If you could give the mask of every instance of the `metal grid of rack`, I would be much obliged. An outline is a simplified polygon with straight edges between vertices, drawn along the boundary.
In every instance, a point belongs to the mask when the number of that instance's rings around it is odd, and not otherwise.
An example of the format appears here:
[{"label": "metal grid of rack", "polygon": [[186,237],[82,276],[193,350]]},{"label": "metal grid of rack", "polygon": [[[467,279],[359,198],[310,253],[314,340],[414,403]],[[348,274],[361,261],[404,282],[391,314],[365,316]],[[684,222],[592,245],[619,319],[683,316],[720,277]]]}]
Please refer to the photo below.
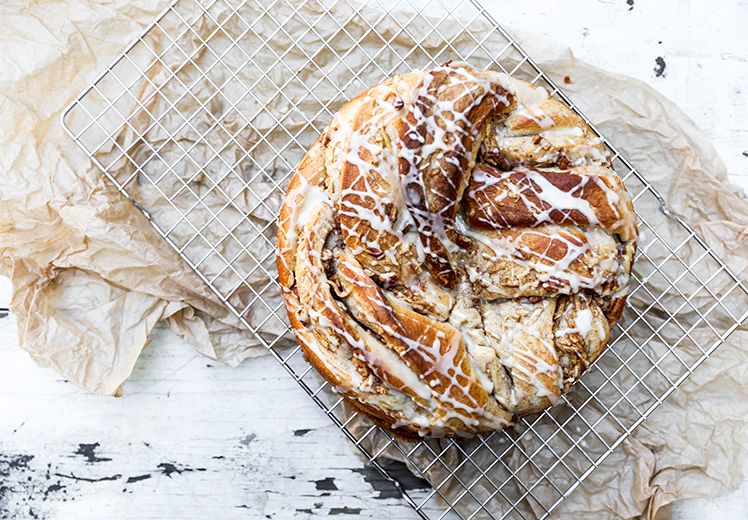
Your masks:
[{"label": "metal grid of rack", "polygon": [[63,113],[62,126],[124,195],[141,209],[156,230],[213,290],[219,299],[249,328],[373,465],[397,483],[387,472],[388,459],[404,461],[413,472],[431,483],[429,491],[402,492],[423,518],[546,518],[744,319],[748,291],[688,225],[668,212],[661,196],[607,140],[616,170],[633,196],[642,230],[628,307],[605,353],[555,408],[523,420],[513,429],[465,441],[431,440],[415,443],[399,441],[354,413],[304,361],[289,332],[275,271],[275,219],[293,168],[339,108],[359,91],[389,76],[458,59],[511,74],[544,87],[574,108],[573,104],[475,0],[454,3],[441,0],[375,0],[361,7],[352,0],[277,0],[264,7],[260,2],[178,0],[153,22]]}]

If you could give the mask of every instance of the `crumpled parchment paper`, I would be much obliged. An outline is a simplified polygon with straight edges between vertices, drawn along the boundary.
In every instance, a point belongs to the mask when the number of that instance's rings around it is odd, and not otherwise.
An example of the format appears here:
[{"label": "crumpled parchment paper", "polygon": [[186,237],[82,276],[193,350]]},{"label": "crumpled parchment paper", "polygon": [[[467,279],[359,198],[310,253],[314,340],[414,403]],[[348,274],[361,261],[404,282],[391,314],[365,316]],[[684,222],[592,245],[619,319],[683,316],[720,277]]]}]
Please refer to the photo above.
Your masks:
[{"label": "crumpled parchment paper", "polygon": [[[0,271],[14,282],[12,308],[18,319],[21,344],[40,365],[51,366],[71,381],[92,392],[118,395],[155,323],[163,319],[192,346],[206,356],[233,364],[265,350],[147,223],[141,213],[103,178],[94,165],[58,127],[60,112],[164,6],[166,2],[114,2],[104,6],[82,0],[60,3],[44,2],[0,18],[0,218]],[[748,339],[748,329],[740,328],[723,345],[564,501],[555,518],[669,518],[668,504],[677,499],[720,494],[742,483],[748,403],[745,370],[748,356],[739,346]],[[642,82],[605,72],[575,59],[569,50],[540,37],[512,30],[526,50],[665,197],[670,210],[687,220],[738,276],[745,277],[748,260],[748,206],[741,193],[726,183],[725,167],[704,134],[678,108]],[[224,189],[248,208],[261,212],[276,208],[277,199],[262,207],[228,184]],[[338,69],[331,78],[347,85],[347,96],[365,85],[346,83],[346,71]],[[304,120],[291,113],[286,124],[293,132],[304,127]],[[320,13],[317,4],[307,4],[299,15],[313,19]],[[599,424],[600,436],[618,435],[616,424]],[[678,226],[663,217],[656,230],[666,233]],[[397,28],[384,22],[377,28],[388,37],[396,36]],[[324,85],[316,92],[321,97],[338,95],[333,85]],[[187,164],[178,174],[192,181],[196,172]],[[246,303],[250,293],[232,295],[237,308]],[[288,54],[291,65],[307,60],[303,54]],[[321,36],[335,35],[337,28],[318,26]],[[289,107],[275,99],[277,113],[286,113]],[[211,29],[208,23],[195,25],[197,34]],[[704,293],[695,298],[697,307],[710,298]],[[323,50],[318,62],[329,63],[330,54]],[[376,77],[376,69],[362,73],[362,79]],[[145,98],[153,93],[146,84],[139,93]],[[111,147],[100,152],[102,159],[117,151]],[[153,198],[153,211],[168,211]],[[271,33],[275,28],[269,23],[256,29]],[[438,43],[434,37],[421,43],[425,48]],[[452,43],[457,47],[469,39],[460,36]],[[338,6],[341,21],[351,14]],[[400,34],[390,44],[406,44]],[[160,115],[157,101],[150,106],[154,114]],[[143,176],[160,174],[144,167]],[[259,276],[250,282],[258,286],[265,281]],[[147,182],[139,193],[148,199]],[[279,332],[277,325],[268,327],[267,333]],[[158,128],[148,138],[159,140]],[[445,496],[460,491],[446,487]],[[288,96],[298,94],[291,85]],[[390,66],[385,55],[381,65]]]},{"label": "crumpled parchment paper", "polygon": [[41,366],[51,366],[68,380],[94,393],[118,395],[148,339],[148,333],[159,320],[166,320],[173,330],[202,354],[234,365],[250,355],[265,353],[256,340],[196,276],[155,233],[140,212],[115,189],[61,129],[59,119],[63,108],[168,4],[164,1],[115,2],[107,4],[72,0],[68,2],[41,2],[0,16],[0,198],[0,272],[11,279],[13,286],[12,310],[18,321],[20,343]]}]

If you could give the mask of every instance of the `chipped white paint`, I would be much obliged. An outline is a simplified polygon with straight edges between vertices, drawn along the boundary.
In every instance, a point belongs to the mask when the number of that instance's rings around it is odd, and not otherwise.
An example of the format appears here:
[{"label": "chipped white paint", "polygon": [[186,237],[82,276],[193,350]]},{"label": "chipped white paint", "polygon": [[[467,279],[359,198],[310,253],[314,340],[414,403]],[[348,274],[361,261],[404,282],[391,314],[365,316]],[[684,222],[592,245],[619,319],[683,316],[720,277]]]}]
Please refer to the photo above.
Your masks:
[{"label": "chipped white paint", "polygon": [[[417,519],[417,515],[370,473],[327,419],[274,361],[268,358],[248,360],[238,370],[212,365],[160,326],[126,386],[126,397],[117,399],[88,396],[48,370],[39,369],[17,345],[14,319],[0,320],[0,517],[65,519],[122,518],[144,519],[181,518],[306,519],[336,513],[333,519],[362,518]],[[645,80],[679,104],[706,131],[726,161],[731,180],[748,190],[748,98],[743,80],[748,76],[748,40],[744,34],[744,22],[748,17],[748,1],[635,0],[632,11],[626,0],[584,1],[583,18],[576,15],[578,2],[529,0],[521,3],[501,0],[489,6],[500,22],[546,34],[571,46],[581,59]],[[748,484],[727,497],[677,503],[673,509],[673,520],[743,520],[748,517]],[[11,287],[0,277],[0,307],[7,306]],[[655,77],[658,56],[666,63],[663,76]]]},{"label": "chipped white paint", "polygon": [[13,318],[0,319],[0,518],[78,519],[99,518],[161,519],[166,518],[199,519],[309,518],[315,515],[339,515],[332,518],[378,518],[384,507],[392,519],[414,519],[411,508],[397,497],[396,489],[371,470],[350,449],[341,434],[274,360],[267,356],[235,369],[217,365],[195,353],[164,327],[156,328],[152,343],[140,359],[121,399],[90,396],[63,380],[52,371],[39,369],[17,345]]}]

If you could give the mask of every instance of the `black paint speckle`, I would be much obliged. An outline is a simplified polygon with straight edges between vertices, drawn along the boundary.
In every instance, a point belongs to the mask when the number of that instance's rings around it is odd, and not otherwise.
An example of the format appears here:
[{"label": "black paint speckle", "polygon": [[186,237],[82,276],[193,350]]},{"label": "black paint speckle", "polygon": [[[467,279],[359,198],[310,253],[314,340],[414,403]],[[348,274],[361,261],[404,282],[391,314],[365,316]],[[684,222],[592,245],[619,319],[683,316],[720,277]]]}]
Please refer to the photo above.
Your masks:
[{"label": "black paint speckle", "polygon": [[130,477],[128,478],[126,483],[128,484],[137,482],[148,479],[152,478],[151,474],[142,474],[144,475],[139,475]]},{"label": "black paint speckle", "polygon": [[748,150],[746,150],[742,152],[742,155],[746,157],[748,157]]},{"label": "black paint speckle", "polygon": [[5,308],[0,308],[0,319],[7,317],[9,314],[9,309]]},{"label": "black paint speckle", "polygon": [[340,508],[331,508],[328,514],[331,515],[359,515],[361,512],[361,508],[355,508],[344,507]]},{"label": "black paint speckle", "polygon": [[589,36],[590,32],[589,28],[585,27],[584,27],[582,32],[582,36],[585,38]]},{"label": "black paint speckle", "polygon": [[388,474],[395,478],[406,491],[421,489],[429,489],[432,487],[427,480],[420,478],[412,473],[405,463],[396,461],[392,461],[383,465]]},{"label": "black paint speckle", "polygon": [[109,476],[99,478],[95,478],[81,477],[74,475],[71,471],[71,474],[54,473],[54,475],[58,477],[65,478],[78,481],[90,482],[95,483],[93,482],[114,481],[119,479],[123,476],[121,474],[117,474]]},{"label": "black paint speckle", "polygon": [[85,457],[88,463],[94,463],[111,461],[111,458],[105,458],[96,456],[95,451],[100,445],[99,443],[94,443],[92,444],[79,444],[78,450],[73,454],[78,455]]},{"label": "black paint speckle", "polygon": [[4,455],[0,455],[0,477],[8,477],[12,471],[18,471],[28,469],[28,463],[35,458],[31,455],[16,455],[12,456]]},{"label": "black paint speckle", "polygon": [[666,63],[663,57],[662,58],[661,56],[656,58],[655,62],[656,62],[654,69],[655,75],[657,77],[664,77],[665,75]]},{"label": "black paint speckle", "polygon": [[302,437],[308,434],[311,430],[312,429],[301,429],[297,430],[294,430],[293,434],[297,437]]},{"label": "black paint speckle", "polygon": [[[385,477],[375,468],[369,466],[352,470],[361,474],[366,482],[371,485],[374,490],[378,492],[377,499],[401,498],[402,494],[396,485]],[[429,489],[431,486],[426,480],[416,477],[407,467],[403,462],[391,461],[383,466],[386,471],[390,475],[400,484],[401,488],[407,491],[421,489]]]},{"label": "black paint speckle", "polygon": [[315,485],[317,490],[327,491],[338,490],[333,478],[329,477],[321,480],[315,481]]},{"label": "black paint speckle", "polygon": [[629,7],[629,11],[633,10],[634,6],[634,0],[627,0],[627,2],[626,2]]},{"label": "black paint speckle", "polygon": [[161,473],[166,476],[171,478],[172,474],[176,473],[180,475],[185,472],[192,472],[196,471],[201,472],[207,471],[207,468],[192,468],[184,466],[180,467],[172,463],[167,462],[163,463],[159,463],[157,467],[161,469]]},{"label": "black paint speckle", "polygon": [[374,491],[378,492],[377,499],[401,498],[402,494],[395,484],[386,478],[374,467],[367,466],[367,467],[354,469],[353,471],[361,474],[366,482],[372,487]]},{"label": "black paint speckle", "polygon": [[183,471],[183,469],[178,469],[174,464],[168,463],[160,463],[158,466],[162,472],[165,476],[170,477],[174,473],[181,474]]},{"label": "black paint speckle", "polygon": [[47,500],[51,494],[57,493],[61,491],[65,492],[65,487],[59,481],[51,485],[46,488],[43,493],[43,500]]},{"label": "black paint speckle", "polygon": [[[23,454],[0,454],[0,518],[33,518],[39,520],[48,519],[48,512],[41,503],[56,500],[67,501],[66,488],[59,479],[53,479],[48,470],[46,474],[41,468],[33,466],[34,456]],[[37,501],[36,506],[42,506],[32,508],[33,499]]]}]

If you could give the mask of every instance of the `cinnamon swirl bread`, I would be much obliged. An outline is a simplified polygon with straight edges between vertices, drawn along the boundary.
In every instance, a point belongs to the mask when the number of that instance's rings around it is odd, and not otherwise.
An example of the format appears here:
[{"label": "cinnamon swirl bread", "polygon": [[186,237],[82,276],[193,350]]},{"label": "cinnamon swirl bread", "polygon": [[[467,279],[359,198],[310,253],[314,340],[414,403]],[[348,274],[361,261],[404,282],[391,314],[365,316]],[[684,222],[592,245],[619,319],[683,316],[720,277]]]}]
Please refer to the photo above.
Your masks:
[{"label": "cinnamon swirl bread", "polygon": [[452,62],[434,69],[395,76],[371,88],[344,106],[305,156],[291,180],[279,220],[278,268],[290,322],[309,362],[357,409],[402,437],[467,436],[505,428],[524,415],[539,412],[555,403],[607,346],[611,327],[621,318],[638,234],[631,198],[612,168],[607,149],[578,115],[544,89],[502,74]]}]

